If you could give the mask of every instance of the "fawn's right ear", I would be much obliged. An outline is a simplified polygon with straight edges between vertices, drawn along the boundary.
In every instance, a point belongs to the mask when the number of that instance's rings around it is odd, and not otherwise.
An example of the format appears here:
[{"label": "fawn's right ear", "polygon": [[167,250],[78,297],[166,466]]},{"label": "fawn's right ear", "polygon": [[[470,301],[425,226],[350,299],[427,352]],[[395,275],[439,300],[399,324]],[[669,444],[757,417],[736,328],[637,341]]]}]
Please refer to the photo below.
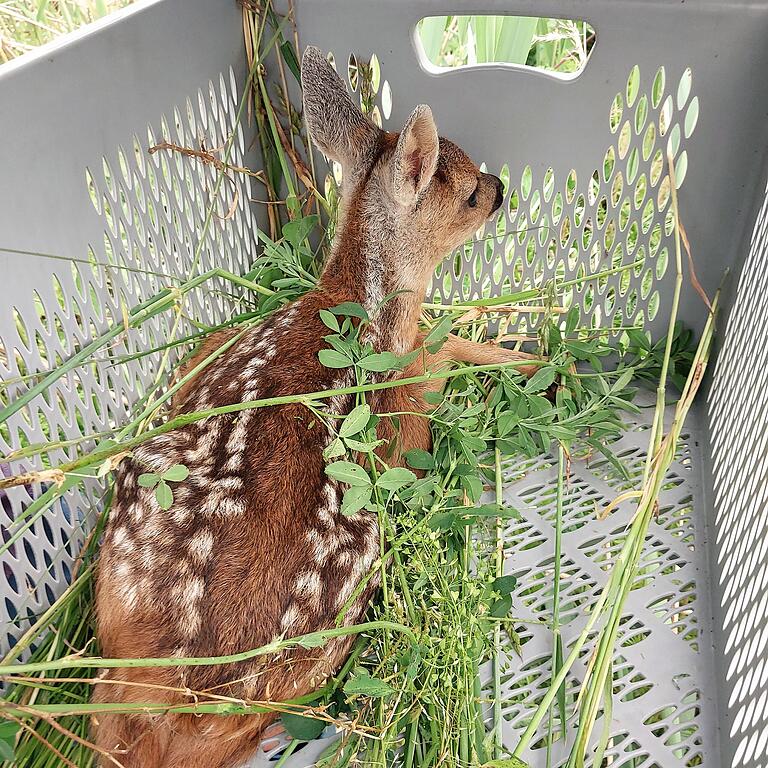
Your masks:
[{"label": "fawn's right ear", "polygon": [[343,169],[354,172],[355,168],[360,167],[371,154],[376,144],[380,130],[365,116],[352,100],[343,82],[318,48],[310,46],[305,49],[301,64],[301,80],[303,92],[304,117],[312,139],[325,156],[340,163]]}]

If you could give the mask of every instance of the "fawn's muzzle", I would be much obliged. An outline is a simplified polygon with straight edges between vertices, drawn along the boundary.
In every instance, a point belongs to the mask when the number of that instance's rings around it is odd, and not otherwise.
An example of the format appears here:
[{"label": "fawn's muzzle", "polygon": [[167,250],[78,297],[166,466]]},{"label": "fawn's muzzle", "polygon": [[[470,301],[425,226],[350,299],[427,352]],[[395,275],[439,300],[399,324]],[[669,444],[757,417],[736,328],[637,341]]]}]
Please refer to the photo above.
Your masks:
[{"label": "fawn's muzzle", "polygon": [[490,214],[494,213],[501,207],[503,200],[503,190],[504,192],[503,184],[499,178],[495,176],[490,177],[495,181],[496,187],[496,193],[493,205]]}]

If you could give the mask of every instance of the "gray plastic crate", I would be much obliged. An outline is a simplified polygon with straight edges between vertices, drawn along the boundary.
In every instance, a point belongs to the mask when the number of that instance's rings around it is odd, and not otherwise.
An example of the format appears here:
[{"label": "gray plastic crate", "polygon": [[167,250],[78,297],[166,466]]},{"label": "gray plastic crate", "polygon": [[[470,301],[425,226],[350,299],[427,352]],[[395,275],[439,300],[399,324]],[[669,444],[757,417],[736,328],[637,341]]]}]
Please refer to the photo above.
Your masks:
[{"label": "gray plastic crate", "polygon": [[[522,0],[449,3],[445,0],[299,0],[296,10],[301,42],[333,51],[339,72],[346,77],[350,52],[362,63],[377,55],[376,104],[386,124],[396,130],[416,103],[430,103],[441,131],[494,171],[510,174],[502,219],[487,228],[488,238],[440,268],[434,289],[443,299],[474,297],[639,262],[635,270],[605,276],[570,296],[595,326],[641,321],[658,336],[664,331],[673,281],[664,167],[656,158],[671,142],[682,183],[679,202],[702,284],[711,295],[728,271],[717,344],[706,387],[686,426],[684,445],[663,492],[659,520],[650,530],[642,567],[655,581],[638,583],[627,606],[614,665],[615,706],[606,764],[620,768],[679,768],[698,765],[756,768],[768,765],[768,230],[768,5],[762,0],[690,0],[681,3],[616,0]],[[30,373],[51,370],[123,316],[121,312],[189,272],[218,266],[244,273],[255,254],[260,215],[248,177],[237,177],[238,201],[233,218],[218,220],[200,237],[215,174],[185,157],[145,151],[162,138],[187,146],[221,146],[231,131],[245,78],[240,9],[232,0],[152,0],[138,5],[0,70],[0,378],[12,381],[2,396],[14,400],[24,392]],[[585,18],[596,28],[597,41],[584,73],[570,81],[512,66],[492,65],[437,74],[422,66],[414,26],[422,16],[458,12]],[[119,423],[158,374],[159,355],[115,366],[109,358],[161,345],[174,319],[168,313],[117,339],[102,365],[79,367],[13,417],[0,453],[56,435],[70,439]],[[94,479],[46,511],[3,556],[0,646],[7,648],[67,585],[78,549],[98,509],[104,486]],[[632,514],[625,506],[605,522],[595,519],[595,506],[614,498],[623,481],[598,461],[575,467],[565,515],[563,550],[565,640],[575,637],[605,576],[615,534]],[[509,527],[507,572],[521,574],[515,610],[533,615],[546,606],[552,578],[552,463],[544,458],[510,477],[505,493],[525,514]],[[548,633],[525,630],[522,661],[511,653],[503,670],[505,739],[510,747],[547,683],[551,643]],[[5,539],[26,524],[16,520],[42,488],[13,489],[1,497],[0,528]],[[238,300],[200,289],[188,298],[196,315],[217,321],[236,310]],[[641,418],[619,443],[629,465],[642,465],[647,423]],[[686,287],[680,311],[687,324],[700,330],[706,312],[695,291]],[[233,163],[260,167],[245,122],[233,145]],[[621,220],[627,205],[645,221],[631,251]],[[308,766],[326,743],[321,739],[290,758],[293,767]],[[0,465],[4,474],[30,467],[27,460]],[[568,690],[576,688],[587,658],[574,667]],[[626,88],[634,66],[639,74],[637,94]],[[52,464],[64,460],[70,448],[51,452]],[[532,751],[531,765],[544,765],[543,750]]]}]

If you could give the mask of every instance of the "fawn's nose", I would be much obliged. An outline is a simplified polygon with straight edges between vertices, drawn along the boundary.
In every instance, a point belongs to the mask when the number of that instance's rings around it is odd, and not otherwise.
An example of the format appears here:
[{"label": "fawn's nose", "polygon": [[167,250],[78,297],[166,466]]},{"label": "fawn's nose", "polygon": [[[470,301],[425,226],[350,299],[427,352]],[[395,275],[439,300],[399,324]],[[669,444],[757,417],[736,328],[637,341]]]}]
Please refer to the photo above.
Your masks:
[{"label": "fawn's nose", "polygon": [[502,181],[497,177],[489,174],[489,178],[495,183],[496,187],[496,192],[494,201],[493,206],[490,213],[492,214],[496,212],[501,206],[503,201],[503,197],[504,189]]}]

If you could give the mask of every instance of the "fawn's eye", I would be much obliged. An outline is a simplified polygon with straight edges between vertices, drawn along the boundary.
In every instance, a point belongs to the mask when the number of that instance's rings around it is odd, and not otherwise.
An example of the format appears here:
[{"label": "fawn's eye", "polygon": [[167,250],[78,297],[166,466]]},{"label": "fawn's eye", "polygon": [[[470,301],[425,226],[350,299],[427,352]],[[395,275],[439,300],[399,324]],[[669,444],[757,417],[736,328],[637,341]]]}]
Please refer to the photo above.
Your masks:
[{"label": "fawn's eye", "polygon": [[477,189],[476,187],[470,196],[467,201],[467,205],[472,208],[476,207],[478,201],[477,194]]}]

